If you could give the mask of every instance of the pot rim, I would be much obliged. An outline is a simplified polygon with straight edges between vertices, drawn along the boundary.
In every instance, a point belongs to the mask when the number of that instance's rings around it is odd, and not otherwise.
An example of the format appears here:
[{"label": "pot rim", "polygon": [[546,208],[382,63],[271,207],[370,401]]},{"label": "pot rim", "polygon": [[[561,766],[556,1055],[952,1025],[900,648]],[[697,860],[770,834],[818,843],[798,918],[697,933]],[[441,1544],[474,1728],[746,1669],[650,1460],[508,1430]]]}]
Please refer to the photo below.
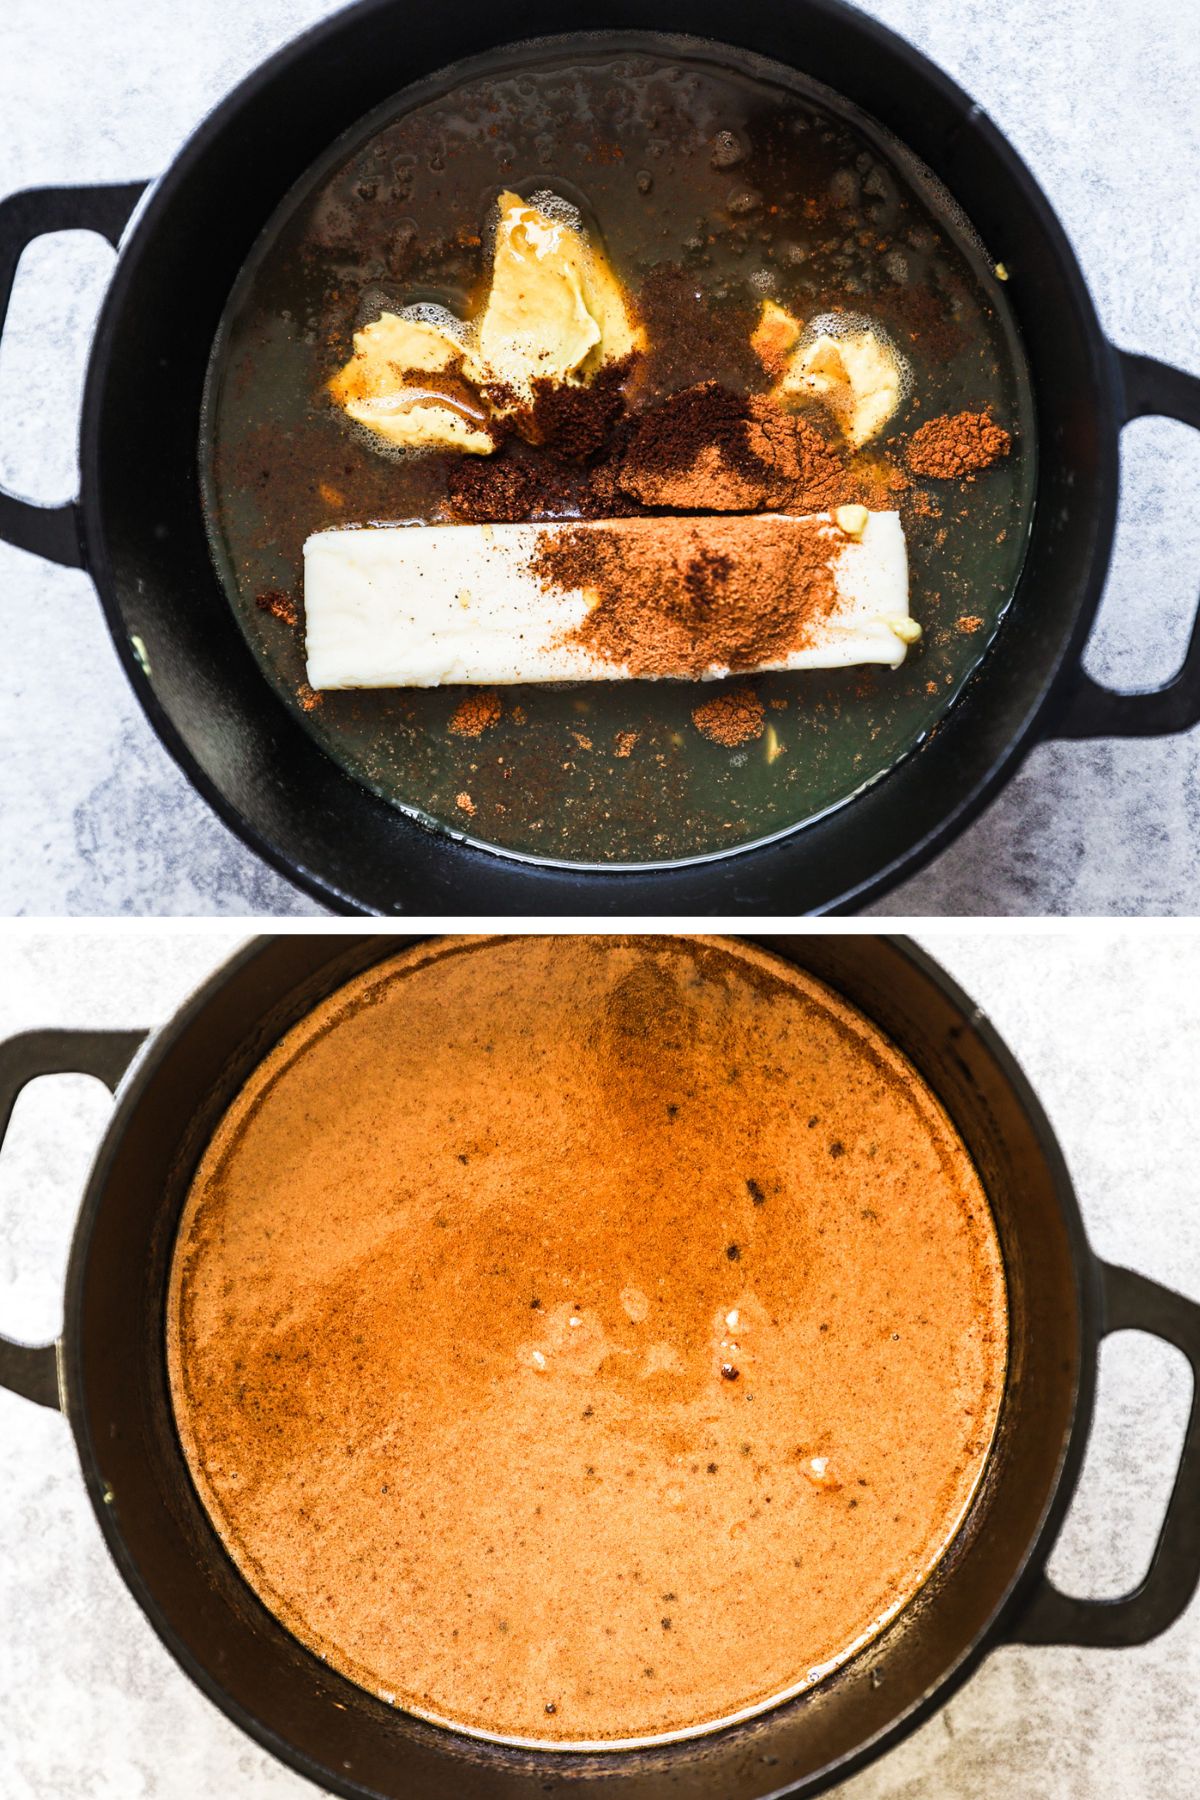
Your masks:
[{"label": "pot rim", "polygon": [[[1070,1249],[1079,1330],[1071,1409],[1055,1472],[1039,1519],[987,1623],[953,1663],[891,1724],[815,1775],[763,1794],[762,1800],[780,1800],[787,1794],[814,1795],[842,1780],[899,1743],[942,1706],[1000,1643],[1042,1572],[1075,1489],[1091,1427],[1102,1316],[1100,1264],[1088,1240],[1067,1163],[1051,1123],[1025,1073],[991,1021],[935,959],[904,933],[873,933],[911,964],[960,1011],[1014,1092],[1050,1169]],[[118,1145],[136,1113],[156,1066],[226,984],[287,936],[308,935],[329,938],[349,950],[368,942],[379,945],[381,956],[435,934],[401,932],[384,934],[260,934],[249,939],[219,965],[144,1042],[117,1088],[113,1111],[91,1166],[72,1241],[65,1285],[63,1323],[58,1349],[62,1410],[69,1421],[89,1499],[109,1552],[134,1599],[173,1659],[227,1718],[284,1764],[344,1800],[363,1800],[371,1791],[318,1764],[250,1712],[191,1651],[141,1571],[113,1513],[82,1399],[81,1320],[90,1243]],[[779,942],[786,934],[732,934],[792,961]],[[684,1755],[711,1736],[668,1747]]]},{"label": "pot rim", "polygon": [[[924,866],[976,818],[1045,733],[1046,717],[1076,675],[1108,570],[1116,525],[1119,428],[1124,419],[1118,366],[1065,231],[1039,185],[1006,137],[976,103],[920,49],[843,0],[804,0],[809,9],[858,32],[929,87],[976,133],[1036,214],[1070,299],[1073,323],[1086,348],[1098,455],[1086,554],[1079,559],[1077,608],[1023,717],[985,773],[934,827],[870,874],[813,905],[812,915],[853,911]],[[239,113],[289,64],[336,40],[350,22],[395,9],[396,0],[360,1],[306,29],[245,76],[205,117],[139,202],[122,238],[120,254],[105,296],[88,363],[80,430],[80,527],[86,567],[94,580],[119,659],[159,739],[207,804],[260,858],[308,895],[341,915],[371,915],[373,907],[273,842],[209,777],[160,699],[138,658],[123,619],[101,511],[99,446],[108,370],[133,268],[195,165]],[[813,821],[805,821],[764,844],[732,850],[716,858],[664,868],[587,869],[572,865],[529,865],[488,847],[463,844],[447,833],[443,844],[463,873],[504,869],[504,878],[527,884],[527,910],[606,913],[703,910],[705,870],[739,866],[767,897],[760,910],[785,913],[798,845]],[[967,694],[980,679],[1001,642],[967,684]],[[464,909],[474,914],[494,909],[478,902]],[[418,898],[405,902],[415,911],[426,910]],[[634,882],[647,901],[630,893]]]}]

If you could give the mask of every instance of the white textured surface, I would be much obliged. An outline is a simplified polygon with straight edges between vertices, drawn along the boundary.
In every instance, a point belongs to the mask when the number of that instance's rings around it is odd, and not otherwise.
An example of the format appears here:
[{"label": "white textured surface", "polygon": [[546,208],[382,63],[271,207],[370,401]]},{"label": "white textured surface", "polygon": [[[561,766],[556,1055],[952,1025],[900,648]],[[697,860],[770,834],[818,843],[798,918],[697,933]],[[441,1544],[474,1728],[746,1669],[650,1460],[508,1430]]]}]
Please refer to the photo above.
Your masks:
[{"label": "white textured surface", "polygon": [[[159,1645],[110,1563],[87,1504],[68,1432],[61,1418],[0,1393],[0,1797],[10,1800],[300,1800],[313,1790],[249,1744],[190,1684]],[[1200,932],[1098,928],[1085,942],[1042,927],[996,936],[938,927],[921,938],[993,1018],[1041,1095],[1069,1160],[1096,1251],[1200,1298],[1200,1156],[1194,1126],[1200,1055]],[[838,1792],[842,1800],[1150,1800],[1192,1800],[1200,1741],[1200,1602],[1155,1644],[1123,1652],[1006,1648],[995,1653],[964,1690],[914,1737]],[[1061,1583],[1078,1594],[1119,1594],[1140,1576],[1160,1519],[1187,1403],[1188,1385],[1181,1356],[1140,1335],[1110,1340],[1104,1351],[1097,1425],[1076,1508],[1051,1565]],[[239,942],[240,932],[223,927],[97,934],[83,926],[68,939],[11,931],[0,950],[0,1037],[33,1024],[141,1025],[163,1020],[185,993]],[[25,1091],[0,1163],[0,1326],[33,1339],[50,1337],[58,1326],[62,1273],[76,1196],[107,1109],[102,1091],[86,1080],[58,1077]]]},{"label": "white textured surface", "polygon": [[[868,9],[927,49],[996,118],[1041,179],[1075,243],[1107,328],[1117,341],[1200,370],[1200,266],[1190,174],[1200,163],[1200,42],[1193,0],[961,0],[865,0]],[[0,853],[0,912],[311,913],[315,908],[220,827],[158,745],[120,674],[88,580],[0,546],[0,621],[9,655],[0,721]],[[38,183],[125,180],[161,171],[200,115],[273,47],[333,7],[327,0],[211,0],[192,8],[166,1],[4,0],[0,16],[0,192]],[[882,903],[881,911],[1189,913],[1200,907],[1200,732],[1185,739],[1040,747],[989,813],[932,866]],[[1105,609],[1088,661],[1094,673],[1131,686],[1166,676],[1180,656],[1200,572],[1200,442],[1183,427],[1150,420],[1127,432],[1121,535]],[[73,491],[73,420],[85,344],[112,255],[97,240],[74,233],[33,247],[0,363],[0,480],[48,502]]]}]

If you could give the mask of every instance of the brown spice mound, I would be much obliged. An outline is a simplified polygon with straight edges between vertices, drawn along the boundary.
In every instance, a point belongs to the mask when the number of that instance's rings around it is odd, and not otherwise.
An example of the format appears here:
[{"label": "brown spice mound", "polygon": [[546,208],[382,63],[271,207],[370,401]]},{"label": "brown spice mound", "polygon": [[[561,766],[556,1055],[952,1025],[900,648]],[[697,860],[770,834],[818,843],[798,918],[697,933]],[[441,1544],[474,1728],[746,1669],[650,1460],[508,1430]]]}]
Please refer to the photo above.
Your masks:
[{"label": "brown spice mound", "polygon": [[822,512],[849,499],[848,474],[842,454],[811,421],[785,413],[765,395],[751,400],[747,440],[751,451],[786,484],[786,491],[772,503],[786,506],[789,510]]},{"label": "brown spice mound", "polygon": [[758,503],[768,470],[747,443],[748,403],[744,398],[714,380],[683,390],[647,408],[640,416],[623,456],[618,479],[621,487],[645,504],[741,511]]},{"label": "brown spice mound", "polygon": [[513,523],[539,517],[553,516],[564,486],[555,473],[517,455],[503,452],[493,458],[456,458],[447,469],[447,494],[452,511],[458,519],[468,523],[485,522]]},{"label": "brown spice mound", "polygon": [[606,464],[595,466],[575,465],[512,440],[494,458],[456,457],[446,469],[446,494],[454,519],[468,523],[505,523],[562,518],[625,517],[640,510],[636,503],[618,489]]},{"label": "brown spice mound", "polygon": [[918,428],[907,445],[906,458],[910,470],[917,475],[938,478],[961,477],[986,468],[1009,453],[1012,441],[1009,432],[997,424],[988,412],[963,412],[956,415],[944,415],[929,421]]},{"label": "brown spice mound", "polygon": [[980,615],[961,615],[956,622],[958,630],[965,634],[973,634],[981,630],[985,622]]},{"label": "brown spice mound", "polygon": [[748,398],[710,380],[667,397],[641,414],[621,457],[616,483],[628,494],[645,504],[686,510],[745,511],[769,507],[822,512],[846,497],[846,470],[840,454],[811,422],[786,413],[766,396]]},{"label": "brown spice mound", "polygon": [[617,733],[614,742],[614,753],[617,758],[629,758],[638,740],[640,733],[634,730],[624,730]]},{"label": "brown spice mound", "polygon": [[626,667],[632,676],[694,678],[714,667],[743,672],[781,661],[810,641],[813,626],[828,615],[837,598],[833,570],[845,540],[833,527],[809,519],[747,517],[657,518],[578,526],[546,535],[531,568],[547,589],[587,592],[596,603],[567,639],[608,662]]},{"label": "brown spice mound", "polygon": [[464,791],[456,794],[456,806],[468,816],[473,816],[477,810],[469,793]]},{"label": "brown spice mound", "polygon": [[484,689],[470,693],[459,702],[452,716],[449,726],[450,733],[459,737],[477,738],[500,721],[502,714],[502,704],[499,696],[495,690]]},{"label": "brown spice mound", "polygon": [[533,380],[533,403],[514,418],[517,431],[530,442],[551,452],[554,456],[578,462],[599,454],[626,409],[625,385],[638,359],[635,354],[601,368],[587,385],[573,385],[542,377]]},{"label": "brown spice mound", "polygon": [[279,590],[272,590],[259,594],[256,598],[257,607],[287,626],[295,629],[299,622],[298,610],[294,601],[286,592]]},{"label": "brown spice mound", "polygon": [[[611,484],[597,480],[589,464],[603,451],[627,413],[626,386],[639,358],[634,354],[600,369],[585,387],[540,378],[533,381],[534,400],[498,423],[503,439],[499,452],[488,459],[454,456],[446,461],[447,496],[454,516],[464,522],[513,522],[567,516],[624,515],[634,510],[626,496],[612,494]],[[512,393],[492,394],[511,406]]]},{"label": "brown spice mound", "polygon": [[762,701],[752,689],[744,687],[724,691],[697,706],[692,713],[693,722],[702,735],[723,746],[735,747],[761,736],[764,728],[764,709]]}]

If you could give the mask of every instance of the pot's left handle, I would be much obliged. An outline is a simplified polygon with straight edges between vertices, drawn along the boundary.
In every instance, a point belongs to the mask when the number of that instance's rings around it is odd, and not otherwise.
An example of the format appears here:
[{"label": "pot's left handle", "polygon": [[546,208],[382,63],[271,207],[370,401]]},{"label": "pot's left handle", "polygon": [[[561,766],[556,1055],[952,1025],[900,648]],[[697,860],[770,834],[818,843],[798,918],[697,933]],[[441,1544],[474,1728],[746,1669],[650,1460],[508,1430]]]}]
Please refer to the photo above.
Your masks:
[{"label": "pot's left handle", "polygon": [[[53,232],[74,229],[95,231],[115,246],[147,184],[138,182],[106,186],[37,188],[12,194],[0,201],[0,334],[4,327],[18,263],[25,248],[36,238]],[[52,561],[70,567],[82,566],[83,559],[76,501],[56,506],[37,505],[0,488],[0,539]]]},{"label": "pot's left handle", "polygon": [[[1124,692],[1108,688],[1079,669],[1067,693],[1061,711],[1046,733],[1051,739],[1088,739],[1100,737],[1147,737],[1185,732],[1200,722],[1200,614],[1198,610],[1184,659],[1174,676],[1157,688]],[[1140,354],[1116,350],[1124,399],[1123,425],[1145,416],[1167,417],[1200,429],[1200,377]]]},{"label": "pot's left handle", "polygon": [[1042,1574],[1030,1602],[1009,1631],[1009,1641],[1032,1644],[1060,1644],[1114,1649],[1145,1643],[1169,1627],[1184,1612],[1200,1584],[1200,1304],[1133,1271],[1105,1264],[1103,1268],[1104,1334],[1131,1329],[1142,1330],[1178,1346],[1191,1362],[1193,1390],[1184,1444],[1168,1506],[1147,1573],[1136,1590],[1114,1599],[1088,1600],[1065,1595]]},{"label": "pot's left handle", "polygon": [[[30,1031],[0,1043],[0,1149],[18,1096],[27,1083],[45,1074],[82,1073],[96,1076],[114,1091],[148,1034],[144,1031],[50,1029]],[[56,1408],[60,1405],[56,1345],[30,1346],[0,1335],[0,1386],[43,1405]]]}]

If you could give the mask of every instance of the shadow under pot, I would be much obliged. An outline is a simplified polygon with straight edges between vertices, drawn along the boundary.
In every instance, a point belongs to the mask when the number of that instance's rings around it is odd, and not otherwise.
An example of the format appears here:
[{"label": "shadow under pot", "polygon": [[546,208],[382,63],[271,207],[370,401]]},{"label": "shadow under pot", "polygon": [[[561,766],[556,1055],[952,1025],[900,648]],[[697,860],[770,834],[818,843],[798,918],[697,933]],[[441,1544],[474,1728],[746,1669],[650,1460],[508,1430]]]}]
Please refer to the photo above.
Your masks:
[{"label": "shadow under pot", "polygon": [[[668,6],[642,33],[602,8],[587,15],[589,32],[514,46],[485,8],[401,16],[394,0],[367,0],[295,39],[221,102],[162,177],[148,186],[30,190],[0,204],[0,306],[23,248],[39,234],[69,228],[98,230],[120,249],[90,358],[81,431],[79,502],[43,509],[0,493],[0,533],[25,549],[93,574],[117,649],[153,726],[220,817],[275,867],[336,911],[632,915],[848,910],[882,891],[939,851],[1048,736],[1157,735],[1200,721],[1200,634],[1176,676],[1159,690],[1121,695],[1097,686],[1080,664],[1111,556],[1120,433],[1127,421],[1152,412],[1200,423],[1200,383],[1152,359],[1116,351],[1102,335],[1095,310],[1057,218],[995,125],[919,52],[849,7],[805,0],[785,12],[752,3],[731,23],[727,10]],[[801,670],[755,678],[760,736],[715,743],[695,726],[714,685],[647,680],[505,690],[498,725],[465,737],[453,724],[464,690],[306,693],[299,619],[299,542],[312,526],[338,523],[336,482],[318,480],[327,455],[372,470],[375,488],[410,481],[332,420],[302,416],[328,372],[302,340],[324,341],[329,319],[310,293],[277,292],[271,245],[308,270],[312,208],[353,301],[327,346],[376,308],[435,291],[465,306],[482,270],[447,250],[445,266],[421,262],[431,223],[392,234],[392,263],[363,249],[385,204],[418,210],[421,182],[409,193],[416,156],[406,150],[366,180],[357,166],[449,92],[550,79],[576,60],[613,71],[634,90],[649,67],[685,70],[694,91],[741,107],[746,158],[727,167],[705,139],[702,177],[665,152],[631,102],[621,154],[546,171],[512,98],[512,141],[437,190],[454,217],[447,244],[486,239],[486,219],[454,212],[532,174],[601,218],[607,248],[651,285],[664,274],[656,233],[684,231],[690,182],[700,181],[716,247],[673,245],[690,282],[775,294],[810,315],[814,306],[875,310],[913,354],[914,382],[893,427],[902,433],[953,400],[963,349],[922,342],[921,307],[961,276],[997,388],[964,379],[958,399],[1001,406],[1014,433],[1014,457],[973,484],[943,483],[941,523],[900,500],[912,570],[912,611],[926,631],[900,669]],[[847,166],[825,171],[822,232],[856,216],[853,206],[904,212],[891,274],[844,271],[801,207],[767,205],[772,169],[786,166],[787,125],[824,120]],[[665,389],[707,376],[754,380],[705,358],[700,334],[676,308],[681,371],[660,371]],[[295,461],[292,524],[263,509],[262,493]],[[228,425],[228,395],[261,384],[264,414]],[[246,469],[270,411],[290,448]],[[522,15],[530,39],[560,22],[535,4]],[[304,496],[325,486],[336,498],[314,517]],[[226,381],[239,334],[254,352]],[[253,337],[255,292],[270,317]],[[754,133],[772,147],[760,175]]]},{"label": "shadow under pot", "polygon": [[6,1124],[22,1085],[47,1072],[87,1071],[116,1090],[115,1111],[93,1165],[71,1252],[61,1341],[39,1349],[0,1340],[3,1385],[67,1415],[100,1529],[133,1595],[177,1661],[219,1707],[269,1751],[331,1792],[356,1799],[483,1800],[598,1787],[637,1800],[666,1795],[758,1800],[770,1794],[814,1794],[880,1754],[929,1716],[997,1645],[1066,1643],[1114,1648],[1145,1642],[1180,1616],[1200,1580],[1200,1418],[1194,1401],[1169,1506],[1145,1581],[1123,1599],[1094,1603],[1061,1595],[1043,1572],[1077,1480],[1091,1423],[1098,1345],[1107,1332],[1139,1328],[1166,1339],[1200,1365],[1200,1306],[1140,1275],[1099,1262],[1088,1247],[1064,1158],[1039,1103],[1010,1053],[967,996],[926,956],[902,938],[766,936],[750,942],[824,984],[882,1031],[927,1083],[971,1157],[994,1217],[1009,1295],[1009,1366],[991,1450],[968,1510],[928,1581],[872,1642],[805,1693],[712,1735],[610,1754],[537,1751],[489,1743],[413,1718],[336,1672],[280,1625],[231,1562],[192,1481],[171,1410],[165,1337],[170,1266],[182,1209],[201,1156],[235,1095],[287,1032],[341,986],[421,939],[309,936],[257,940],[230,960],[165,1025],[153,1032],[39,1031],[0,1045],[0,1123]]}]

